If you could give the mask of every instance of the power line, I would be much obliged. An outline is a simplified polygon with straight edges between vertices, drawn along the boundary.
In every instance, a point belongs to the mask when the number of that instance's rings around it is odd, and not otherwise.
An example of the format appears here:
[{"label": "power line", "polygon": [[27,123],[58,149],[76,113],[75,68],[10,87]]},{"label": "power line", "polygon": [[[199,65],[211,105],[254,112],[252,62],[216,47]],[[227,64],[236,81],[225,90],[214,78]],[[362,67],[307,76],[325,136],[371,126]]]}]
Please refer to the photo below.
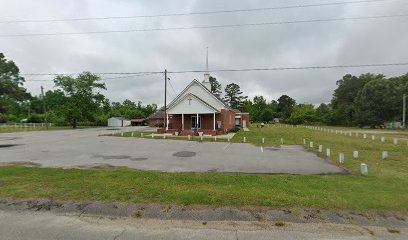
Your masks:
[{"label": "power line", "polygon": [[[237,72],[259,71],[273,71],[294,70],[299,70],[318,69],[322,69],[343,68],[356,68],[377,67],[402,66],[407,66],[408,62],[404,62],[406,63],[388,63],[372,64],[368,64],[346,65],[342,65],[320,66],[316,66],[294,67],[282,67],[260,68],[254,68],[232,69],[224,69],[212,70],[208,72]],[[189,70],[185,71],[168,71],[168,73],[176,74],[181,73],[204,73],[208,71],[205,70]]]},{"label": "power line", "polygon": [[[402,62],[398,63],[389,63],[367,64],[341,65],[314,66],[294,67],[281,67],[259,68],[248,68],[226,69],[204,70],[192,70],[172,71],[168,71],[168,73],[176,74],[185,73],[190,73],[221,72],[238,72],[261,71],[275,71],[294,70],[298,70],[321,69],[346,68],[357,68],[376,67],[380,67],[403,66],[408,66],[408,62]],[[50,75],[50,76],[63,75],[75,75],[77,74],[47,73],[23,73],[19,75],[33,76]],[[133,75],[147,72],[113,72],[111,73],[93,73],[97,75],[101,74],[120,75],[122,74]],[[130,77],[129,75],[124,77],[113,77],[108,79],[125,78]],[[153,74],[158,74],[158,73],[162,74],[165,72],[161,71],[162,72],[149,72]],[[52,79],[47,81],[53,81]],[[29,79],[25,81],[30,81]],[[43,81],[42,79],[38,81]]]},{"label": "power line", "polygon": [[172,84],[171,83],[170,79],[168,77],[168,82],[174,94],[174,97],[178,96],[177,95],[177,94]]},{"label": "power line", "polygon": [[210,11],[194,12],[178,13],[162,14],[146,15],[124,16],[98,17],[71,18],[59,19],[44,19],[12,20],[6,20],[0,21],[0,24],[25,23],[43,23],[54,22],[83,21],[106,20],[132,19],[139,18],[145,18],[168,17],[196,15],[220,14],[231,13],[254,12],[261,11],[282,10],[286,9],[307,8],[315,7],[332,6],[352,4],[371,3],[380,2],[399,1],[397,0],[360,0],[356,1],[337,2],[329,3],[324,3],[310,4],[296,5],[282,6],[272,7],[256,8],[238,9],[226,10]]},{"label": "power line", "polygon": [[301,20],[291,21],[267,22],[255,23],[233,24],[217,25],[203,26],[181,27],[160,28],[140,29],[119,30],[99,31],[75,32],[48,33],[19,34],[1,35],[0,34],[0,38],[17,37],[26,37],[49,36],[75,35],[95,34],[118,33],[143,32],[162,31],[181,30],[204,29],[217,29],[226,28],[247,27],[264,26],[273,25],[296,24],[307,23],[330,22],[334,22],[350,20],[356,20],[379,19],[388,19],[395,18],[408,17],[408,14],[396,14],[394,15],[380,15],[374,16],[352,17],[337,18],[325,19]]}]

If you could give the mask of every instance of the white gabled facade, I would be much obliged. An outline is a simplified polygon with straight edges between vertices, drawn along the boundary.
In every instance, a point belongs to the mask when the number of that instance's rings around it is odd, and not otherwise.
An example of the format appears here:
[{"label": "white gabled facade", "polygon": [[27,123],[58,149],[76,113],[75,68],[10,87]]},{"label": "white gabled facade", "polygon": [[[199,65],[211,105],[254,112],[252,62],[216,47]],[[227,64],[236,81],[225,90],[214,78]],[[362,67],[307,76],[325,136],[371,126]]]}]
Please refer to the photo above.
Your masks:
[{"label": "white gabled facade", "polygon": [[174,104],[172,108],[168,110],[169,115],[170,114],[199,114],[216,113],[220,111],[211,106],[195,95],[191,93],[187,93],[180,99]]},{"label": "white gabled facade", "polygon": [[230,108],[226,105],[206,88],[205,86],[196,80],[194,80],[167,106],[167,112],[170,114],[193,113],[214,113],[214,111],[209,111],[209,107],[219,113],[223,109],[228,109]]}]

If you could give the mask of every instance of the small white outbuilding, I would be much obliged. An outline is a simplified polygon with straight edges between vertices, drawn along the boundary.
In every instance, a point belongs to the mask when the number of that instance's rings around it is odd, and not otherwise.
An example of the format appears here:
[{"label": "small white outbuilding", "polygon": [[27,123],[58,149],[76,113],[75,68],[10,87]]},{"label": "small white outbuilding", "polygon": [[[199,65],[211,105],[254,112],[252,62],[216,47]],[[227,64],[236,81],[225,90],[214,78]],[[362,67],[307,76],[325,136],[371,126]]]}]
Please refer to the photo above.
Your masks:
[{"label": "small white outbuilding", "polygon": [[131,125],[131,121],[121,117],[112,117],[108,119],[108,127],[124,127],[129,126]]}]

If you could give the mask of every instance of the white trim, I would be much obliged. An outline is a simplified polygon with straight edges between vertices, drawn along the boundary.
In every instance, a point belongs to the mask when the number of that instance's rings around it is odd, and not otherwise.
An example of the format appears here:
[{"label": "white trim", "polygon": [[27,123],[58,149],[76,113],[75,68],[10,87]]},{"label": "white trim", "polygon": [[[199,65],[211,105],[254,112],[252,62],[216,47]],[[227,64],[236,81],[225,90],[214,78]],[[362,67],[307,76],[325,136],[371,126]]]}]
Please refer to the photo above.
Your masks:
[{"label": "white trim", "polygon": [[[215,108],[206,102],[195,95],[191,93],[189,93],[184,96],[184,97],[180,99],[172,106],[167,109],[167,112],[174,114],[182,114],[179,112],[172,112],[172,109],[176,107],[180,103],[186,99],[187,97],[191,97],[198,101],[199,102],[205,107],[210,110],[201,113],[218,113],[219,111]],[[186,114],[193,114],[191,113],[183,112]],[[195,111],[197,111],[196,109]]]},{"label": "white trim", "polygon": [[[195,120],[195,124],[197,129],[201,129],[202,121],[201,116],[198,115],[200,114],[198,114],[190,116],[191,120],[191,122],[190,120],[191,124],[190,129],[193,128],[193,118],[197,119]],[[199,122],[200,124],[198,124]],[[199,127],[197,126],[199,125]]]},{"label": "white trim", "polygon": [[228,106],[218,98],[208,89],[202,84],[197,80],[195,78],[179,95],[168,104],[167,109],[171,108],[173,104],[175,104],[178,99],[182,96],[193,83],[197,83],[200,87],[204,89],[215,99],[225,107],[227,108],[225,109],[230,109],[230,107]]},{"label": "white trim", "polygon": [[166,128],[165,127],[166,131],[168,130],[169,116],[168,112],[167,114],[166,112],[166,124],[165,122]]}]

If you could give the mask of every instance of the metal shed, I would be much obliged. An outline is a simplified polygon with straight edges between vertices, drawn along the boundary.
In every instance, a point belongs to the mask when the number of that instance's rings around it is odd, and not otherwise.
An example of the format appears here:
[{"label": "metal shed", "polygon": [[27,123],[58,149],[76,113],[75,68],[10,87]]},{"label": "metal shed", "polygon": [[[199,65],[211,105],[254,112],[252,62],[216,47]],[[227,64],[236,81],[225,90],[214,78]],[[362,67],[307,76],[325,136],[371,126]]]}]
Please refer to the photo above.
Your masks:
[{"label": "metal shed", "polygon": [[108,119],[108,127],[124,127],[129,126],[131,125],[131,121],[126,119],[122,117],[112,117]]}]

